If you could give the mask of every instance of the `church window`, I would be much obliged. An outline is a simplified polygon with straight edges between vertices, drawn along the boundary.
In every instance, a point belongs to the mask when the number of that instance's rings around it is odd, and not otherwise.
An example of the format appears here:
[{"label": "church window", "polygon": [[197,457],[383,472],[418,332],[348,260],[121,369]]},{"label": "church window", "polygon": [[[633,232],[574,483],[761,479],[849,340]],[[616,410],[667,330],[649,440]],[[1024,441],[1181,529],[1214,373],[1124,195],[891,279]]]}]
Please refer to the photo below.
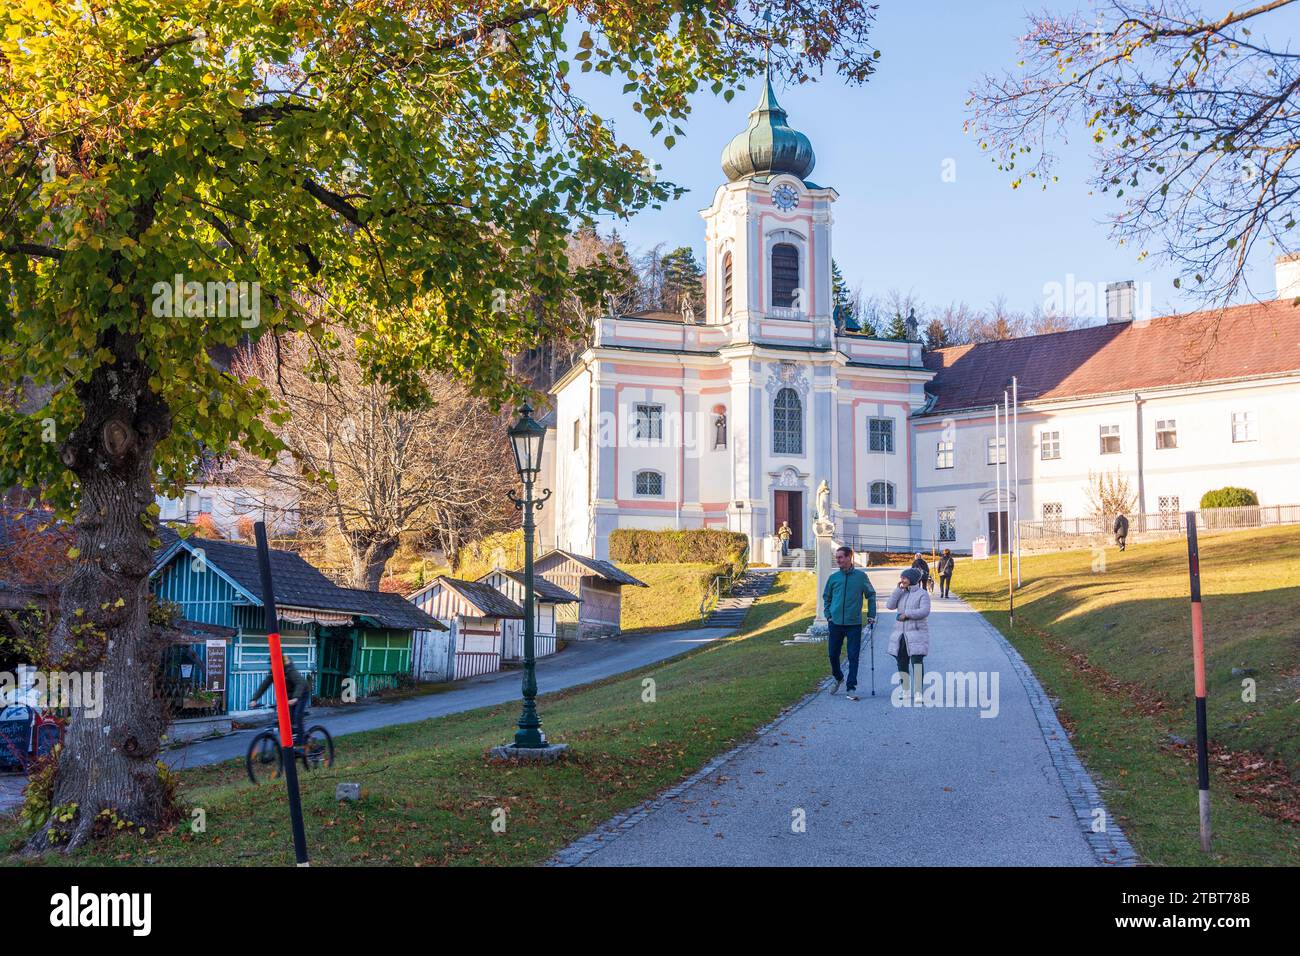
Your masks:
[{"label": "church window", "polygon": [[1156,421],[1156,449],[1172,449],[1177,447],[1176,419],[1167,419]]},{"label": "church window", "polygon": [[938,510],[938,541],[943,542],[956,542],[956,534],[955,508],[950,507]]},{"label": "church window", "polygon": [[872,418],[868,420],[869,442],[869,451],[880,453],[894,453],[894,421],[890,418]]},{"label": "church window", "polygon": [[662,418],[663,406],[656,404],[637,404],[635,408],[635,438],[643,440],[653,440],[662,439]]},{"label": "church window", "polygon": [[722,262],[723,300],[723,308],[722,313],[724,317],[731,315],[733,306],[733,260],[732,255],[730,251],[724,254]]},{"label": "church window", "polygon": [[573,450],[579,450],[580,446],[581,424],[580,419],[575,419],[573,422],[573,433],[572,437],[573,445]]},{"label": "church window", "polygon": [[799,284],[799,252],[793,244],[782,242],[773,246],[771,252],[771,288],[772,306],[780,308],[795,308],[795,301]]},{"label": "church window", "polygon": [[1042,506],[1042,518],[1045,530],[1054,531],[1060,531],[1062,526],[1063,516],[1063,503],[1059,502],[1044,502]]},{"label": "church window", "polygon": [[896,503],[895,494],[895,485],[891,482],[881,480],[872,482],[869,489],[869,501],[872,506],[883,507],[894,507]]},{"label": "church window", "polygon": [[1100,430],[1100,454],[1117,454],[1121,453],[1120,425],[1101,425]]},{"label": "church window", "polygon": [[935,465],[936,469],[952,469],[954,466],[954,441],[941,439],[937,442],[936,453],[936,461]]},{"label": "church window", "polygon": [[1040,460],[1056,460],[1061,458],[1061,439],[1059,430],[1040,432]]},{"label": "church window", "polygon": [[802,406],[798,395],[793,388],[782,388],[776,394],[773,413],[773,454],[781,454],[798,455],[803,453],[802,432]]},{"label": "church window", "polygon": [[663,475],[655,471],[646,470],[635,473],[635,492],[637,496],[654,497],[663,497]]}]

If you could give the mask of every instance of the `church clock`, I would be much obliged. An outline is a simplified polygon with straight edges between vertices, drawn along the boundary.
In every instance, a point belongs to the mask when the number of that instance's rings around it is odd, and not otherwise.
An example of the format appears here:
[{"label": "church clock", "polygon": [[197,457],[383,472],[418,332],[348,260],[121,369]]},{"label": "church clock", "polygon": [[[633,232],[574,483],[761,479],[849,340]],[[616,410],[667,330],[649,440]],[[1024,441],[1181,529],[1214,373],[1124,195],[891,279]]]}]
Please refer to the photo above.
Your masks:
[{"label": "church clock", "polygon": [[797,192],[789,183],[784,183],[777,186],[773,192],[773,199],[778,208],[787,211],[796,207],[799,202],[799,197]]}]

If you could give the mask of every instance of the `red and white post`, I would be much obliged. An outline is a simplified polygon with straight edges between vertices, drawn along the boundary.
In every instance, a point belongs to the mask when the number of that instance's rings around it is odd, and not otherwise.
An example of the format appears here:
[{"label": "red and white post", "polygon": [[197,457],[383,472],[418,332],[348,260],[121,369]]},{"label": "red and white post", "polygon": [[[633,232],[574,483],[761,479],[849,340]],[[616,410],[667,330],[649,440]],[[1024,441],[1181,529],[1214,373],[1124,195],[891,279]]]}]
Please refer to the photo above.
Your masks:
[{"label": "red and white post", "polygon": [[1199,794],[1199,820],[1201,849],[1208,854],[1211,848],[1211,834],[1208,757],[1207,711],[1206,707],[1207,691],[1204,656],[1203,622],[1196,515],[1196,511],[1187,511],[1186,515],[1190,585],[1193,659],[1194,667],[1198,788]]}]

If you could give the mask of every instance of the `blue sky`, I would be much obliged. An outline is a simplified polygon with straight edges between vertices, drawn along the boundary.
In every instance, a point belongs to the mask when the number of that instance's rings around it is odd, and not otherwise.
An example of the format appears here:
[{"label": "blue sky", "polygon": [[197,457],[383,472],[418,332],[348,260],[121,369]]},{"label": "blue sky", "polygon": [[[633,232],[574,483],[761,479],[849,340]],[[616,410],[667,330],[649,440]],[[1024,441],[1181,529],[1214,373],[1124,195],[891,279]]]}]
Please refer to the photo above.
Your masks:
[{"label": "blue sky", "polygon": [[[818,158],[809,180],[838,190],[833,251],[851,287],[861,283],[865,293],[910,292],[932,307],[961,300],[980,308],[1002,295],[1012,309],[1027,310],[1044,302],[1046,283],[1105,282],[1128,279],[1149,283],[1153,315],[1196,307],[1195,300],[1173,288],[1174,269],[1155,259],[1138,262],[1137,250],[1112,241],[1105,218],[1116,208],[1107,196],[1089,194],[1090,158],[1085,139],[1056,144],[1059,182],[1045,191],[1034,185],[1012,191],[1008,175],[998,172],[963,128],[968,92],[983,74],[1002,70],[1017,62],[1017,36],[1025,30],[1025,5],[1007,0],[882,0],[873,41],[882,54],[876,75],[860,88],[845,85],[832,75],[800,87],[776,89],[792,125],[810,137]],[[660,210],[648,210],[617,226],[635,252],[665,241],[668,248],[689,244],[703,254],[703,223],[699,215],[723,180],[718,157],[727,140],[742,129],[759,91],[753,82],[730,103],[706,93],[696,96],[684,138],[670,151],[646,136],[646,126],[612,90],[584,91],[597,110],[615,119],[620,135],[658,161],[664,177],[688,188],[686,195]],[[1271,297],[1273,252],[1257,248],[1248,278],[1256,296]],[[1300,18],[1287,11],[1260,21],[1270,32],[1294,26]],[[1064,11],[1088,8],[1085,0],[1052,0],[1034,6]],[[955,182],[942,180],[944,161],[955,161]],[[1209,2],[1207,13],[1224,5]]]}]

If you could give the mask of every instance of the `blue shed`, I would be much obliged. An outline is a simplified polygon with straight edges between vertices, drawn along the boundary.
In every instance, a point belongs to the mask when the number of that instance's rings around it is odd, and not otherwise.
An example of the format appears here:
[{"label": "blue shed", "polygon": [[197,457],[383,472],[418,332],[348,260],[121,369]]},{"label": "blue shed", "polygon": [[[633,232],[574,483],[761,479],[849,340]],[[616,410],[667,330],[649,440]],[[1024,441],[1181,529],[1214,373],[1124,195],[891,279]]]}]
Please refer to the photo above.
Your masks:
[{"label": "blue shed", "polygon": [[[263,696],[257,709],[248,705],[253,691],[271,669],[256,548],[223,540],[169,538],[159,553],[152,574],[152,589],[158,599],[179,605],[184,622],[179,640],[165,655],[164,686],[173,685],[185,674],[200,675],[205,694],[190,701],[206,704],[204,716],[254,714],[274,706],[273,693]],[[410,673],[413,631],[445,630],[445,626],[397,594],[339,587],[293,552],[272,550],[271,563],[282,649],[313,682],[316,697],[343,698],[349,690],[358,698],[396,684],[399,677]]]}]

